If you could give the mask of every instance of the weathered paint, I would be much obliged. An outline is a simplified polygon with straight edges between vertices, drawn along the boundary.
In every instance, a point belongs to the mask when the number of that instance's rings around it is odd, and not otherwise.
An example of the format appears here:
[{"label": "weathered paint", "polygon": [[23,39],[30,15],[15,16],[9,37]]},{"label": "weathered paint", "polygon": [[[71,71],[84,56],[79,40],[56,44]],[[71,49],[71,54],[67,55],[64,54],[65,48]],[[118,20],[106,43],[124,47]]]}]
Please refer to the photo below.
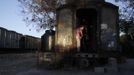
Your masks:
[{"label": "weathered paint", "polygon": [[[76,44],[75,34],[73,33],[76,28],[77,24],[77,20],[76,13],[78,9],[84,9],[82,8],[88,9],[92,9],[96,10],[97,14],[97,28],[95,32],[93,32],[95,36],[94,35],[94,40],[96,40],[96,46],[93,47],[98,47],[94,49],[103,50],[117,50],[118,42],[117,44],[118,36],[118,23],[117,25],[118,19],[118,7],[113,5],[114,4],[107,3],[103,1],[105,0],[99,1],[85,0],[85,2],[84,4],[82,3],[84,1],[78,0],[82,2],[77,3],[78,1],[77,2],[76,0],[76,4],[74,4],[69,3],[66,5],[60,7],[57,11],[57,20],[56,31],[56,35],[55,37],[56,41],[55,46],[56,50],[63,51],[68,50],[73,48],[77,48],[76,47],[77,42]],[[104,25],[108,26],[104,28],[101,27]],[[71,2],[73,3],[73,1]]]},{"label": "weathered paint", "polygon": [[103,6],[102,11],[101,15],[102,13],[101,18],[101,26],[103,24],[107,25],[107,28],[103,29],[101,29],[101,49],[105,50],[103,49],[110,50],[117,50],[117,45],[118,47],[117,43],[118,45],[117,40],[118,32],[117,31],[117,27],[118,23],[117,25],[118,18],[117,20],[118,14],[118,10],[110,7],[104,7]]},{"label": "weathered paint", "polygon": [[58,20],[58,23],[56,32],[56,36],[55,39],[56,37],[56,42],[55,46],[58,48],[55,48],[61,52],[65,52],[63,51],[68,50],[72,48],[73,42],[73,30],[72,26],[73,28],[72,20],[73,22],[72,16],[73,12],[69,9],[62,9],[64,10],[59,10],[58,16],[59,14],[58,18],[57,22]]}]

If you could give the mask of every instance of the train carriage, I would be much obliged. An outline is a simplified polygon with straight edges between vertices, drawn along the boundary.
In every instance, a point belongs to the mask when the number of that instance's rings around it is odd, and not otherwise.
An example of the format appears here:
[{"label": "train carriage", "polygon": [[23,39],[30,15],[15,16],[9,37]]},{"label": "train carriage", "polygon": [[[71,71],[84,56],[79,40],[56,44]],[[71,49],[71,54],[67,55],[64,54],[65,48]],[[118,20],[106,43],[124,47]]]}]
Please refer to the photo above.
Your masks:
[{"label": "train carriage", "polygon": [[[80,66],[88,67],[93,65],[97,65],[97,63],[106,63],[110,57],[116,57],[121,56],[118,54],[119,42],[118,44],[119,37],[119,33],[118,16],[119,18],[118,11],[118,7],[110,3],[106,2],[105,1],[105,0],[66,0],[67,3],[66,3],[58,8],[57,7],[56,14],[57,14],[56,19],[56,30],[54,35],[52,35],[56,38],[52,38],[56,41],[50,43],[54,43],[54,49],[52,49],[51,53],[50,51],[46,51],[42,52],[41,53],[42,56],[39,56],[40,61],[44,63],[44,64],[47,62],[55,64],[58,62],[61,63],[61,62],[64,64],[68,62],[73,62],[69,65],[72,65],[74,62]],[[48,38],[51,36],[52,36],[50,32],[48,36],[46,32],[42,40],[44,43],[41,45],[43,46],[42,49],[45,50],[49,49],[49,41],[53,40]],[[83,65],[84,63],[89,65]],[[48,61],[48,59],[50,60],[52,61]]]},{"label": "train carriage", "polygon": [[35,49],[36,50],[40,48],[40,41],[41,43],[40,38],[35,37],[27,35],[25,35],[18,33],[14,31],[8,30],[4,28],[0,27],[0,53],[4,53],[2,52],[6,53],[10,52],[8,53],[12,52],[10,53],[15,52],[26,52],[24,51],[29,52],[30,50],[34,50],[35,53]]}]

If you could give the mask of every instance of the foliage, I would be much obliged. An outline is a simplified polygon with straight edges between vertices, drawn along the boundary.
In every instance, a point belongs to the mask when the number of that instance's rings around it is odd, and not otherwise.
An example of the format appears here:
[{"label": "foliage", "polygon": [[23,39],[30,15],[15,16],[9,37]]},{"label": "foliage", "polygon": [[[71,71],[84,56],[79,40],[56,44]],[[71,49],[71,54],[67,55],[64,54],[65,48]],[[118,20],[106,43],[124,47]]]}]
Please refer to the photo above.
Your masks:
[{"label": "foliage", "polygon": [[[36,29],[40,30],[41,28],[46,29],[46,28],[51,29],[51,27],[54,27],[56,23],[55,24],[56,16],[56,8],[57,8],[61,5],[65,4],[65,0],[18,0],[20,3],[22,7],[22,12],[25,16],[24,17],[24,21],[26,21],[28,25],[34,25],[39,28]],[[128,23],[132,23],[133,25],[134,21],[134,0],[114,0],[117,2],[121,2],[124,7],[120,10],[120,26],[122,29],[123,31],[124,29],[124,24]],[[67,0],[68,2],[72,1],[76,1],[74,0]]]},{"label": "foliage", "polygon": [[41,28],[45,29],[48,28],[48,29],[52,28],[55,24],[56,16],[55,11],[56,13],[56,8],[65,2],[63,1],[65,0],[18,0],[20,3],[22,8],[22,12],[24,15],[24,22],[25,20],[27,24],[30,25],[35,25],[39,28],[36,29],[40,30]]},{"label": "foliage", "polygon": [[122,21],[120,22],[125,21],[129,23],[133,23],[134,25],[134,0],[114,0],[117,2],[121,2],[123,7],[120,11],[120,19]]}]

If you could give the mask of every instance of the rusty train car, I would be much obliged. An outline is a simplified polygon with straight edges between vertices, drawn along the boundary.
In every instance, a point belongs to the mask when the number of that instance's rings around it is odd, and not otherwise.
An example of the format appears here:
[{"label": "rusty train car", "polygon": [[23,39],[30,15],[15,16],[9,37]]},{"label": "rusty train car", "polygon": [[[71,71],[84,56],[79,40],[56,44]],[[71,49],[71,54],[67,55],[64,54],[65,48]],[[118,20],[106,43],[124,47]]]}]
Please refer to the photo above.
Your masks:
[{"label": "rusty train car", "polygon": [[0,52],[5,52],[5,53],[9,51],[9,52],[16,51],[25,51],[29,49],[30,50],[36,50],[40,48],[40,38],[35,37],[21,34],[14,31],[8,30],[4,28],[0,27]]},{"label": "rusty train car", "polygon": [[11,31],[4,28],[0,27],[0,48],[19,48],[19,40],[23,35],[14,31]]},{"label": "rusty train car", "polygon": [[44,52],[48,51],[49,52],[50,50],[50,53],[53,49],[54,51],[54,46],[55,42],[54,44],[55,40],[54,37],[55,39],[55,31],[53,30],[46,30],[45,34],[41,36],[41,50]]},{"label": "rusty train car", "polygon": [[[103,64],[107,63],[109,57],[119,57],[120,55],[118,39],[119,41],[119,29],[118,20],[119,16],[118,11],[118,7],[112,4],[107,2],[104,0],[66,0],[66,3],[61,6],[58,7],[56,11],[57,16],[56,17],[56,24],[55,29],[56,27],[55,34],[49,33],[49,35],[47,35],[47,33],[44,35],[42,35],[46,37],[42,41],[46,43],[41,45],[47,48],[43,48],[42,46],[42,51],[45,51],[43,52],[39,52],[42,54],[39,54],[39,63],[43,63],[50,62],[47,64],[55,64],[62,63],[66,64],[67,63],[74,64],[74,63],[78,65],[78,66],[82,66],[87,67],[99,64]],[[78,30],[82,29],[82,31],[78,31],[83,35],[81,38],[77,39],[75,31],[78,29]],[[80,34],[78,35],[81,36]],[[54,43],[54,47],[53,45]]]},{"label": "rusty train car", "polygon": [[30,49],[37,49],[35,50],[40,49],[40,44],[41,40],[39,38],[27,35],[25,35],[20,38],[20,43],[19,47],[21,48]]}]

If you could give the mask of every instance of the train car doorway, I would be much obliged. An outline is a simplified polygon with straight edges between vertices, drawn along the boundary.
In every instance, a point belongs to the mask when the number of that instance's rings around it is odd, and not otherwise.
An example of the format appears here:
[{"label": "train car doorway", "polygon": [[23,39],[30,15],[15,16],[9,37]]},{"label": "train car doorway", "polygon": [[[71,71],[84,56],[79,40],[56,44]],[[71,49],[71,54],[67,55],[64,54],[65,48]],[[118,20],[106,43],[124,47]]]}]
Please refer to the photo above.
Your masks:
[{"label": "train car doorway", "polygon": [[80,40],[80,52],[91,52],[96,50],[97,42],[96,36],[97,26],[97,11],[94,9],[88,9],[82,8],[84,9],[78,9],[76,13],[77,26],[83,25],[84,27],[83,31],[82,32],[82,38]]}]

